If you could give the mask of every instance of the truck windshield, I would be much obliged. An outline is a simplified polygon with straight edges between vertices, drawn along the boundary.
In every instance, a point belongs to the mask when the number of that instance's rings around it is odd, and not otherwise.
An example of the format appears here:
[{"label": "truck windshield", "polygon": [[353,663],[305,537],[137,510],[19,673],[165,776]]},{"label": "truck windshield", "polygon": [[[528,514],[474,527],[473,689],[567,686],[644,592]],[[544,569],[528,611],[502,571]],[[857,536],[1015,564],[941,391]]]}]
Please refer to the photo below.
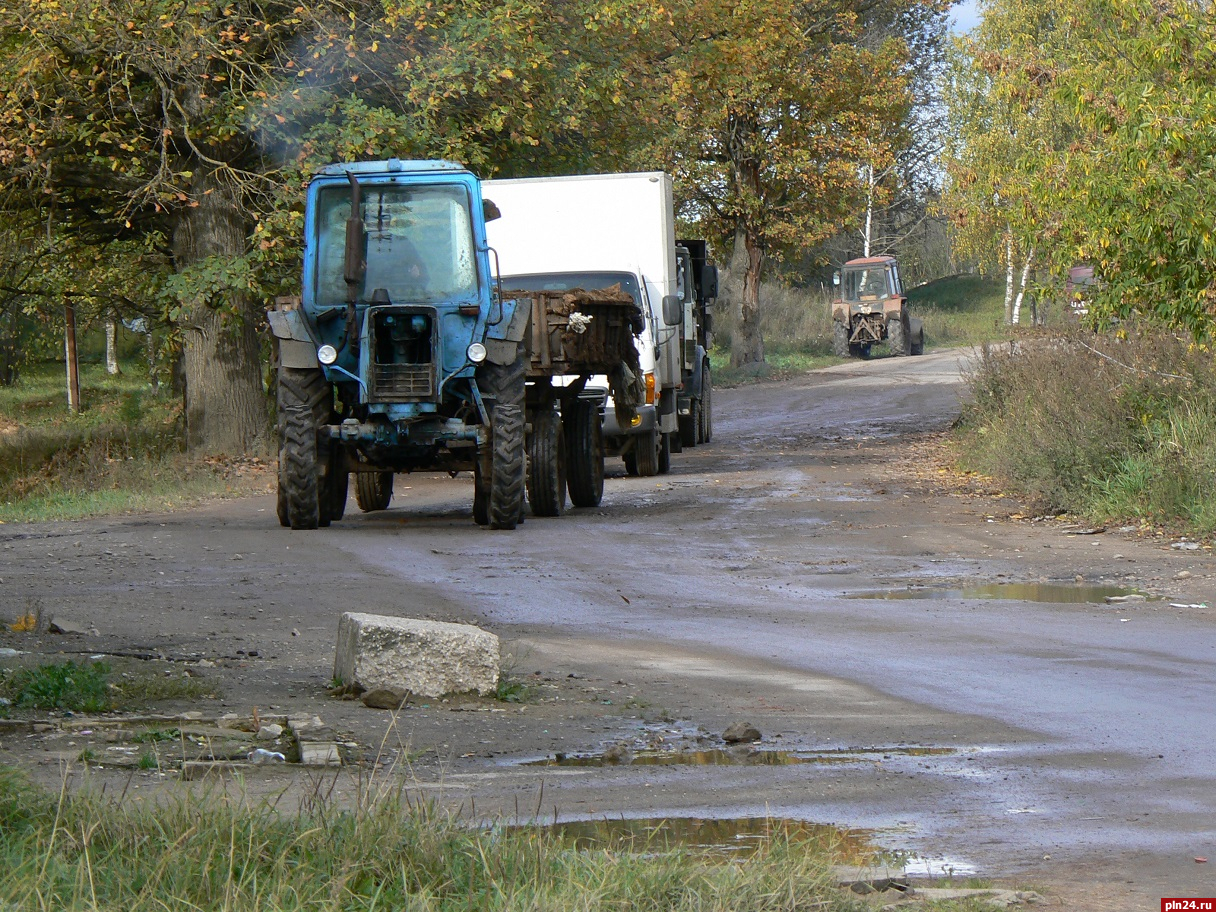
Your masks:
[{"label": "truck windshield", "polygon": [[[476,296],[478,286],[474,241],[467,192],[462,186],[409,186],[362,183],[362,219],[367,236],[366,271],[358,302],[369,303],[376,289],[384,289],[392,303],[448,301]],[[317,251],[315,285],[319,305],[344,303],[347,291],[343,276],[346,222],[350,215],[351,191],[347,185],[324,188],[319,192],[316,217]]]},{"label": "truck windshield", "polygon": [[853,301],[876,300],[887,297],[890,293],[888,283],[886,267],[882,266],[871,267],[846,270],[843,275],[844,293],[845,300]]}]

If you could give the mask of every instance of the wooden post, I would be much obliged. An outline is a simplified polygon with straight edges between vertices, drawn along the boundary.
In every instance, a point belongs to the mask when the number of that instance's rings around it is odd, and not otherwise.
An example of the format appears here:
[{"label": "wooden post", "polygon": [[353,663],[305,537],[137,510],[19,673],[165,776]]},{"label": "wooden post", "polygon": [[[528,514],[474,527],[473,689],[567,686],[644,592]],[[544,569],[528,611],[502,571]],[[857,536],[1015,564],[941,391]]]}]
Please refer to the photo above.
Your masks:
[{"label": "wooden post", "polygon": [[67,377],[67,394],[69,411],[78,412],[80,408],[80,391],[76,336],[75,314],[74,307],[71,303],[65,303],[65,354]]}]

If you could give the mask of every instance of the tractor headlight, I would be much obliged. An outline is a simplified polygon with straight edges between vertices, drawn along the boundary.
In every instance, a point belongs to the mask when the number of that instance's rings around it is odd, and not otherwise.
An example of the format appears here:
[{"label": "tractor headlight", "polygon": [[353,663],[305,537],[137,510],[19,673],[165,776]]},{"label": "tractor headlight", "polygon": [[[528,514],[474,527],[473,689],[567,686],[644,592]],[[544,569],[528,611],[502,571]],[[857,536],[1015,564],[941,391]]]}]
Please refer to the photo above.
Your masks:
[{"label": "tractor headlight", "polygon": [[320,363],[327,366],[335,363],[337,359],[338,355],[336,348],[328,343],[319,347],[317,351],[317,358]]},{"label": "tractor headlight", "polygon": [[468,360],[474,364],[480,364],[486,360],[487,352],[485,345],[478,342],[473,342],[468,348],[466,353]]}]

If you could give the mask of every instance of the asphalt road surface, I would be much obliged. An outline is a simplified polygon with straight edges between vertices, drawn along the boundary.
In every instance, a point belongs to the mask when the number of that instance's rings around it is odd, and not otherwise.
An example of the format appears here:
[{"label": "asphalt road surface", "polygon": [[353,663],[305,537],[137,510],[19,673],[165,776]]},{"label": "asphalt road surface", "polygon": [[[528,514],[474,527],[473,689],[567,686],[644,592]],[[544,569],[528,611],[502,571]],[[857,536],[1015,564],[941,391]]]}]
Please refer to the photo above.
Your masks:
[{"label": "asphalt road surface", "polygon": [[[1092,535],[1057,519],[1037,519],[979,479],[962,479],[939,468],[943,434],[960,412],[962,352],[851,363],[792,380],[716,390],[713,443],[675,455],[670,476],[626,478],[614,460],[601,507],[528,522],[512,533],[484,531],[471,523],[471,481],[423,475],[400,477],[388,512],[349,515],[327,530],[294,533],[277,527],[271,495],[160,516],[0,527],[0,617],[37,603],[97,633],[42,639],[40,648],[91,652],[152,650],[181,661],[214,660],[226,709],[314,710],[361,744],[384,746],[385,714],[327,697],[337,617],[348,609],[477,623],[501,636],[512,676],[531,685],[531,698],[518,706],[436,702],[401,712],[391,738],[418,790],[476,816],[597,817],[786,817],[872,830],[880,844],[914,853],[925,865],[1045,887],[1071,909],[1155,909],[1161,896],[1216,896],[1216,611],[1211,550],[1178,550],[1169,539],[1113,529]],[[527,765],[548,757],[595,758],[612,747],[680,746],[697,764]],[[771,762],[722,762],[720,732],[734,720],[755,724]],[[0,742],[0,761],[37,765],[39,747]],[[1150,599],[1106,602],[1103,595],[1142,592]]]}]

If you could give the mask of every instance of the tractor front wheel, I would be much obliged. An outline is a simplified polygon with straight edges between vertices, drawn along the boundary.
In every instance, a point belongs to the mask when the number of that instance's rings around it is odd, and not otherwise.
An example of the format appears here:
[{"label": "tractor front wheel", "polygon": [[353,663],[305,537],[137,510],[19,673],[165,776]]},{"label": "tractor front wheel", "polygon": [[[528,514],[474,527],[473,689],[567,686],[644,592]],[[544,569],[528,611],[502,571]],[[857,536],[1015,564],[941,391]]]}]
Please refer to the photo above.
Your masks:
[{"label": "tractor front wheel", "polygon": [[320,428],[331,415],[333,407],[333,390],[320,370],[279,367],[277,386],[280,440],[279,502],[285,505],[287,524],[294,530],[315,529],[330,518],[331,504],[325,479],[328,448],[323,449],[318,438]]}]

